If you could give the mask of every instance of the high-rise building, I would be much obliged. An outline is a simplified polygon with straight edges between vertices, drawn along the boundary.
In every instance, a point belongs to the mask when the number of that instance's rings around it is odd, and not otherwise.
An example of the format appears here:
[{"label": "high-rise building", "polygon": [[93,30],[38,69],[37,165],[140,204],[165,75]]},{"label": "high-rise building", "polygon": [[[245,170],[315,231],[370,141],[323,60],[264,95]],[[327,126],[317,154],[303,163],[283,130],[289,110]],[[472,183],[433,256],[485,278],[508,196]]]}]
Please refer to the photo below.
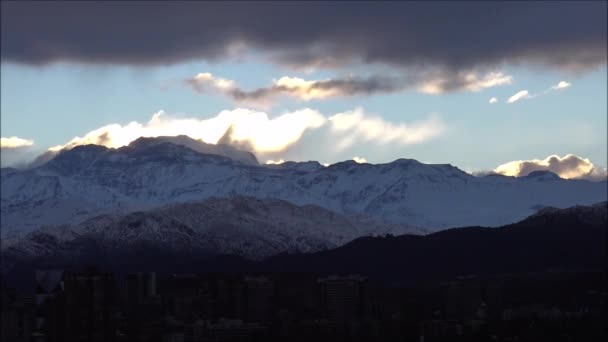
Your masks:
[{"label": "high-rise building", "polygon": [[35,303],[36,309],[32,334],[32,339],[38,342],[61,341],[64,337],[64,325],[62,312],[64,308],[63,293],[63,276],[64,272],[61,270],[36,270],[35,275],[36,284]]},{"label": "high-rise building", "polygon": [[66,322],[68,341],[113,341],[116,337],[115,317],[116,313],[116,295],[114,277],[112,273],[101,273],[94,269],[79,273],[65,273],[64,280]]},{"label": "high-rise building", "polygon": [[330,325],[341,334],[356,335],[360,320],[364,312],[366,278],[356,275],[348,276],[331,276],[319,279],[321,301],[325,315],[329,321]]}]

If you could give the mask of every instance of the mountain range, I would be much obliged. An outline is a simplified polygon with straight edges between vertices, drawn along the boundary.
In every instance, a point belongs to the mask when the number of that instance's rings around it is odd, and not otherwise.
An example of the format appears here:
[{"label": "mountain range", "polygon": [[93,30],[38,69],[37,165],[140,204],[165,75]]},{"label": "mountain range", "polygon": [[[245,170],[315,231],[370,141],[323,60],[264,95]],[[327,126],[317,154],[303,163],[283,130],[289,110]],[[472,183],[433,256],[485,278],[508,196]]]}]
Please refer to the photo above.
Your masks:
[{"label": "mountain range", "polygon": [[103,245],[130,245],[143,244],[201,251],[210,254],[235,254],[256,259],[283,252],[313,252],[337,247],[360,237],[387,234],[426,234],[451,227],[474,226],[496,227],[519,221],[546,207],[564,208],[576,205],[588,205],[607,200],[607,181],[565,180],[550,172],[535,172],[520,178],[493,175],[476,177],[448,164],[424,164],[412,159],[399,159],[389,163],[377,165],[347,161],[325,166],[315,162],[289,162],[277,165],[260,165],[254,155],[227,145],[210,145],[184,136],[137,139],[127,146],[115,149],[96,145],[84,145],[61,151],[43,163],[24,169],[3,168],[1,174],[1,205],[2,249],[12,248],[20,253],[41,255],[72,242],[92,238]]},{"label": "mountain range", "polygon": [[400,159],[384,164],[360,164],[353,161],[340,162],[326,167],[316,162],[293,162],[270,166],[260,165],[252,154],[224,145],[210,145],[184,136],[137,139],[127,146],[116,149],[95,145],[78,146],[61,152],[42,165],[26,169],[2,168],[1,191],[2,234],[4,238],[20,235],[45,225],[78,223],[102,214],[121,214],[214,197],[244,196],[281,199],[297,205],[314,205],[348,216],[365,216],[380,221],[414,227],[423,231],[434,231],[450,227],[475,225],[498,226],[518,221],[547,205],[561,208],[577,205],[586,205],[607,200],[607,181],[564,180],[549,172],[535,172],[519,178],[494,175],[475,177],[449,164],[424,164],[412,159]]}]

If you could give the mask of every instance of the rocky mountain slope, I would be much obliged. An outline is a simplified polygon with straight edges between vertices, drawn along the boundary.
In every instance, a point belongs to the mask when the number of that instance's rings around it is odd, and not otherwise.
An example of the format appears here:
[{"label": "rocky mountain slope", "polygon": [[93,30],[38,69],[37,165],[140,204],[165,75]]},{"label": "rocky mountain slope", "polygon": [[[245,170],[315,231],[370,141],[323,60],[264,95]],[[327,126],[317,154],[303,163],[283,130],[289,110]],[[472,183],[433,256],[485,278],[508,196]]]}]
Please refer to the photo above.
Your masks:
[{"label": "rocky mountain slope", "polygon": [[246,197],[213,198],[202,201],[182,203],[144,212],[135,212],[123,215],[102,215],[74,225],[47,226],[29,233],[13,245],[3,248],[26,257],[42,256],[54,253],[63,245],[74,244],[83,239],[95,240],[109,250],[128,248],[142,244],[153,245],[166,250],[194,251],[212,254],[234,254],[252,258],[260,258],[283,252],[313,252],[337,247],[361,236],[390,233],[399,234],[412,231],[408,227],[354,219],[314,206],[297,206],[285,201],[273,199],[258,199]]}]

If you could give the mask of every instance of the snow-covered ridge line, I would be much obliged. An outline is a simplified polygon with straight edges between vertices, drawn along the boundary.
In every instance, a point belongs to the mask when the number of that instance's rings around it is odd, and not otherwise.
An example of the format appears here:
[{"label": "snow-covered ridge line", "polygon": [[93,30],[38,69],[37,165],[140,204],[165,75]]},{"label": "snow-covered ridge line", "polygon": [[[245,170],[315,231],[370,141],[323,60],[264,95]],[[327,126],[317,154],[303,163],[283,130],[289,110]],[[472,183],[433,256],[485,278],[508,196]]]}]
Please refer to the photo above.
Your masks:
[{"label": "snow-covered ridge line", "polygon": [[38,167],[25,170],[3,169],[1,180],[1,225],[3,238],[16,237],[45,225],[75,224],[102,214],[120,215],[185,202],[202,200],[213,197],[226,198],[237,196],[281,199],[297,205],[315,205],[350,217],[358,215],[387,223],[431,229],[465,226],[500,226],[521,220],[540,208],[550,206],[560,208],[597,203],[607,199],[607,181],[595,182],[580,180],[567,180],[545,173],[520,178],[497,176],[475,177],[453,166],[445,164],[424,164],[412,159],[400,159],[384,164],[360,164],[353,161],[340,162],[326,167],[314,162],[267,166],[260,165],[252,159],[236,160],[228,156],[197,151],[197,141],[185,137],[176,137],[179,141],[168,141],[164,138],[142,138],[125,147],[113,149],[92,145],[80,146],[64,152]]},{"label": "snow-covered ridge line", "polygon": [[79,224],[50,226],[31,232],[11,244],[3,244],[2,251],[16,256],[29,258],[50,255],[64,249],[69,252],[68,244],[79,245],[79,241],[95,241],[108,250],[126,248],[140,244],[154,245],[166,250],[183,251],[191,250],[213,254],[235,254],[256,259],[284,252],[311,252],[338,247],[358,237],[390,233],[395,235],[419,231],[405,226],[382,224],[369,219],[349,218],[316,206],[297,206],[285,201],[274,199],[260,199],[239,196],[230,198],[211,198],[207,200],[170,205],[148,211],[139,211],[121,215],[102,215],[87,220]]}]

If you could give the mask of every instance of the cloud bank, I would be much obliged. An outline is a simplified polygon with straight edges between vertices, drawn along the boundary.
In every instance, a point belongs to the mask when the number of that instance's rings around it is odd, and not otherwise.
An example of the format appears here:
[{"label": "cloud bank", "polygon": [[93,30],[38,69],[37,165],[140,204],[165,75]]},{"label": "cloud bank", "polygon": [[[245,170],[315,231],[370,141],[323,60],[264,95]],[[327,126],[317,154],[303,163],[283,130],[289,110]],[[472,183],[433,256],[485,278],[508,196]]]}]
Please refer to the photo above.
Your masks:
[{"label": "cloud bank", "polygon": [[131,122],[125,125],[115,124],[107,125],[88,133],[81,137],[76,137],[64,144],[52,147],[48,150],[53,152],[86,144],[96,144],[114,148],[125,146],[140,137],[173,136],[184,135],[212,144],[223,143],[250,150],[258,155],[270,156],[288,149],[299,142],[306,131],[318,131],[322,134],[327,134],[327,139],[336,142],[334,149],[338,151],[362,141],[380,145],[390,143],[405,145],[425,142],[441,134],[446,126],[438,116],[432,116],[426,120],[410,123],[392,123],[378,117],[368,115],[362,109],[326,116],[316,110],[305,109],[284,113],[272,118],[265,112],[240,108],[232,110],[224,110],[214,117],[206,119],[172,117],[162,111],[156,112],[148,123]]},{"label": "cloud bank", "polygon": [[85,144],[96,144],[114,148],[125,146],[140,137],[174,136],[185,135],[211,144],[226,143],[248,147],[257,152],[274,152],[281,151],[298,140],[306,130],[318,128],[325,124],[326,118],[320,113],[314,110],[306,109],[283,114],[271,120],[267,113],[247,109],[223,110],[216,116],[208,119],[184,118],[177,118],[169,116],[164,112],[160,111],[154,114],[149,122],[142,124],[134,121],[125,125],[111,124],[92,131],[81,137],[75,137],[67,143],[49,148],[54,151]]},{"label": "cloud bank", "polygon": [[506,63],[517,64],[524,62],[559,68],[580,70],[606,65],[606,22],[607,5],[605,1],[587,2],[430,2],[379,3],[305,2],[292,3],[122,2],[43,2],[2,1],[1,60],[32,64],[42,64],[58,61],[71,61],[102,64],[163,65],[198,60],[219,61],[252,49],[263,53],[276,62],[296,66],[339,67],[351,63],[379,63],[401,67],[417,68],[431,66],[449,70],[469,70]]},{"label": "cloud bank", "polygon": [[552,155],[542,160],[537,159],[529,160],[521,160],[509,162],[501,165],[496,168],[494,172],[502,175],[519,177],[526,176],[534,171],[550,171],[558,175],[563,178],[570,179],[576,179],[605,180],[608,176],[607,170],[597,167],[588,159],[579,157],[572,154],[568,154],[563,157],[556,155]]}]

